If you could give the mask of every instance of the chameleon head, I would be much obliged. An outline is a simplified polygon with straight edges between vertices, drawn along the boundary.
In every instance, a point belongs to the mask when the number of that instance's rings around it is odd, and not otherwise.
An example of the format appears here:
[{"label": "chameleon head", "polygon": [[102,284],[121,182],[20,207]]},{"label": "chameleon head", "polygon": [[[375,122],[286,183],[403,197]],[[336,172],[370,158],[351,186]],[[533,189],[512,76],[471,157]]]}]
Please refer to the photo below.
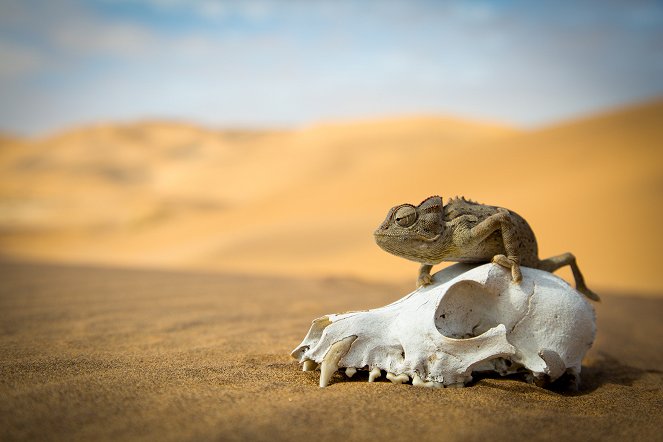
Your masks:
[{"label": "chameleon head", "polygon": [[442,234],[444,226],[443,219],[443,202],[440,196],[431,196],[417,206],[409,204],[401,204],[390,209],[388,214],[384,221],[374,233],[375,241],[381,248],[390,253],[411,260],[427,264],[434,264],[438,262],[427,253],[431,247]]}]

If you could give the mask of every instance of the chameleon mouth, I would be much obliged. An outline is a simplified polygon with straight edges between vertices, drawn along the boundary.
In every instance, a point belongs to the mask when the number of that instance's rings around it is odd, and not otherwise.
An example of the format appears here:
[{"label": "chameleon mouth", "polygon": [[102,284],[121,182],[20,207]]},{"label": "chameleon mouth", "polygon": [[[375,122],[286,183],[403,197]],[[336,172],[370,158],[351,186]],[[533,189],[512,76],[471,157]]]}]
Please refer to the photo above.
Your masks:
[{"label": "chameleon mouth", "polygon": [[401,235],[380,229],[377,229],[373,234],[375,239],[377,240],[381,240],[399,238]]},{"label": "chameleon mouth", "polygon": [[438,240],[440,238],[441,234],[438,234],[433,237],[426,237],[422,235],[417,235],[420,240],[427,242],[434,242]]},{"label": "chameleon mouth", "polygon": [[[402,235],[391,233],[385,232],[378,228],[373,234],[376,240],[387,238],[398,238]],[[428,237],[418,234],[411,238],[414,239],[426,242],[434,242],[438,240],[441,236],[441,234],[438,234],[432,237]]]}]

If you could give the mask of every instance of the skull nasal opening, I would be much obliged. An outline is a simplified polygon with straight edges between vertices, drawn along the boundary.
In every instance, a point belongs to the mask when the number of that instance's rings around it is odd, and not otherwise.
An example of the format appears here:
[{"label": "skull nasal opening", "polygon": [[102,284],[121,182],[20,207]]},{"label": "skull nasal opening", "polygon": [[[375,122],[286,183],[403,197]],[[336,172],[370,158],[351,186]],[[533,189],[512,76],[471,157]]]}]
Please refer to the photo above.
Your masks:
[{"label": "skull nasal opening", "polygon": [[435,325],[439,332],[446,337],[458,339],[465,339],[478,336],[500,324],[498,302],[497,296],[491,293],[480,284],[474,281],[465,280],[457,283],[449,288],[437,307],[435,315]]}]

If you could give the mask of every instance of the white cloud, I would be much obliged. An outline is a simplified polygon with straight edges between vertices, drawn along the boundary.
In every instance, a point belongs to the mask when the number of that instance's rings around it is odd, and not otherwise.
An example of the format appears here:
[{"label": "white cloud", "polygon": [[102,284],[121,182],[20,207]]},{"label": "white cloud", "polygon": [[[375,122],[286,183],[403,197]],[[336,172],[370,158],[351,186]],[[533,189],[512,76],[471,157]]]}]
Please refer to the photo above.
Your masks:
[{"label": "white cloud", "polygon": [[110,4],[115,3],[138,4],[148,5],[158,11],[167,13],[192,12],[196,14],[201,18],[211,21],[216,21],[227,18],[234,14],[243,18],[249,21],[262,21],[268,18],[277,8],[290,6],[287,1],[269,0],[103,0]]},{"label": "white cloud", "polygon": [[43,64],[43,56],[37,51],[32,48],[9,41],[0,41],[0,79],[9,80],[35,72],[42,68]]},{"label": "white cloud", "polygon": [[[546,17],[534,19],[519,11],[505,11],[487,4],[442,2],[296,2],[181,0],[148,0],[158,13],[144,16],[107,15],[74,0],[44,2],[44,14],[34,14],[35,2],[12,1],[10,15],[0,5],[0,88],[4,101],[0,105],[0,129],[16,127],[31,131],[55,128],[60,125],[107,118],[180,117],[221,125],[303,124],[318,119],[407,112],[443,112],[505,120],[522,124],[538,123],[655,92],[655,77],[663,78],[662,66],[651,28],[646,35],[608,23],[560,24]],[[1,32],[3,27],[30,34],[24,43]],[[24,81],[27,74],[40,76],[38,83]],[[167,24],[175,18],[172,30]]]},{"label": "white cloud", "polygon": [[82,18],[73,25],[61,26],[53,29],[50,34],[52,43],[60,50],[67,54],[129,57],[143,54],[158,46],[161,41],[160,37],[150,30],[140,25],[124,22],[102,22]]},{"label": "white cloud", "polygon": [[200,15],[208,19],[215,20],[222,18],[227,16],[229,12],[229,6],[223,2],[211,0],[201,0],[203,1],[196,2],[192,5],[198,13]]}]

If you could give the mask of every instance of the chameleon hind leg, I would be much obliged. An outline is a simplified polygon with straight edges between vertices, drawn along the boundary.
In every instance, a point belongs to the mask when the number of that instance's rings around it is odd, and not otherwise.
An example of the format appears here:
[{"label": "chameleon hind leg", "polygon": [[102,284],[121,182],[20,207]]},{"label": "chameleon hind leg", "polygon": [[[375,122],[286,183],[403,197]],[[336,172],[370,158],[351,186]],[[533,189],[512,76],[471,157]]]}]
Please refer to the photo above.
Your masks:
[{"label": "chameleon hind leg", "polygon": [[492,258],[492,262],[511,270],[513,282],[520,282],[522,278],[520,267],[520,257],[518,251],[517,231],[510,214],[508,210],[500,208],[498,213],[492,215],[470,230],[470,241],[477,243],[483,241],[494,232],[500,231],[504,247],[507,255],[498,254]]},{"label": "chameleon hind leg", "polygon": [[552,272],[564,266],[569,265],[572,271],[576,285],[578,291],[594,301],[600,301],[599,296],[587,288],[582,274],[577,264],[575,256],[569,252],[539,261],[538,268],[545,271]]}]

